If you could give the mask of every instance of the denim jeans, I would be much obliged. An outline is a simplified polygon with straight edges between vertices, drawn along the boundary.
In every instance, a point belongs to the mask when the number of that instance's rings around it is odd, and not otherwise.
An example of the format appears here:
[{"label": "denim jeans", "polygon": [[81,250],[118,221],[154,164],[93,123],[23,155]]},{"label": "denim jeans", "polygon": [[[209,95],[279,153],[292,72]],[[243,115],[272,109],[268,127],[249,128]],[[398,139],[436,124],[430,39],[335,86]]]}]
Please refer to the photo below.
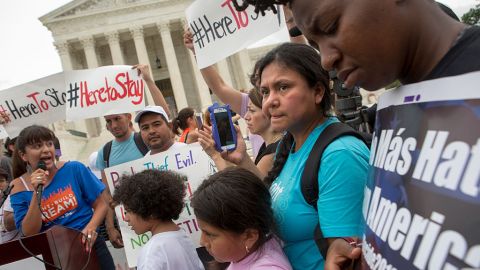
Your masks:
[{"label": "denim jeans", "polygon": [[105,242],[106,241],[100,238],[102,237],[97,237],[93,247],[96,253],[98,260],[99,265],[101,270],[115,270],[115,265],[112,257]]}]

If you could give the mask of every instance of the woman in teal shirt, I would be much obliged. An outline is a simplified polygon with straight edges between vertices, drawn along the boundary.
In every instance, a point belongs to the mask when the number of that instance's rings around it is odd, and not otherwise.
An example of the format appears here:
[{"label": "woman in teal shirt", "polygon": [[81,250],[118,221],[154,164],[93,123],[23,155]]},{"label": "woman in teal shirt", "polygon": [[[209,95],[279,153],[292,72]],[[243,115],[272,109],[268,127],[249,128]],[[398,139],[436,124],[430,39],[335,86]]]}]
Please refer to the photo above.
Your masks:
[{"label": "woman in teal shirt", "polygon": [[301,191],[301,177],[309,154],[316,140],[327,126],[339,120],[331,115],[331,98],[328,75],[321,67],[320,55],[312,48],[305,45],[288,43],[279,46],[268,53],[259,63],[260,91],[264,94],[263,112],[270,117],[273,129],[287,131],[282,143],[278,149],[274,166],[265,180],[270,186],[272,197],[272,204],[280,237],[284,242],[284,250],[294,269],[324,269],[324,260],[313,238],[314,229],[321,219],[321,230],[326,240],[330,243],[337,238],[360,236],[361,229],[363,193],[368,171],[369,151],[364,142],[353,136],[344,136],[337,139],[327,146],[321,158],[321,165],[318,172],[318,193],[317,210],[306,202]]}]

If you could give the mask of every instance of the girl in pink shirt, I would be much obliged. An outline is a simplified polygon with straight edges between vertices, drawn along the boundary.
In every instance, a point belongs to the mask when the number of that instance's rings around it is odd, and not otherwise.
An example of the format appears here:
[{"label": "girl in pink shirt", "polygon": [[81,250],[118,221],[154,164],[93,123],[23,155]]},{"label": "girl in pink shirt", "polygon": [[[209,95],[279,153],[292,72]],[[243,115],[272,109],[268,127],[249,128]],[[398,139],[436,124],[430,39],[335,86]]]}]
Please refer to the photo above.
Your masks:
[{"label": "girl in pink shirt", "polygon": [[229,262],[228,270],[248,270],[277,269],[288,270],[292,269],[285,255],[277,238],[273,235],[274,221],[269,190],[259,178],[249,171],[237,167],[218,172],[202,183],[195,192],[191,201],[199,226],[202,231],[200,242],[214,258],[218,262]]}]

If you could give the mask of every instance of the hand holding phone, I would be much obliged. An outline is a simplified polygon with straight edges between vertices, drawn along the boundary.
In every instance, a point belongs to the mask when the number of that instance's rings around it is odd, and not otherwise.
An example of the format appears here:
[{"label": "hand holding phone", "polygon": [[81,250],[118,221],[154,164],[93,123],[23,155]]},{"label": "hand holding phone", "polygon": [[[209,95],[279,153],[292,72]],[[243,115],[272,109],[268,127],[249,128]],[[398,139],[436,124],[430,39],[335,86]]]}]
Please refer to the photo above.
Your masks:
[{"label": "hand holding phone", "polygon": [[220,106],[216,103],[208,108],[212,125],[212,136],[215,142],[215,146],[216,150],[220,152],[227,151],[231,151],[235,149],[237,141],[236,132],[231,119],[231,111],[229,105]]}]

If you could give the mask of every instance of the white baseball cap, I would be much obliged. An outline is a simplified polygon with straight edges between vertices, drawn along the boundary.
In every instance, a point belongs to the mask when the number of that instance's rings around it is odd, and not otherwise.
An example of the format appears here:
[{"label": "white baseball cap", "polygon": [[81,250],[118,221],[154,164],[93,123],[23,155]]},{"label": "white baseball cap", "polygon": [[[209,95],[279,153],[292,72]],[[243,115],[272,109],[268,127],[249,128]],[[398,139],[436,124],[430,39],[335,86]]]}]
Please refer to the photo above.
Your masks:
[{"label": "white baseball cap", "polygon": [[167,114],[163,108],[162,106],[149,106],[151,105],[145,107],[145,108],[138,112],[134,119],[136,123],[139,123],[140,118],[146,113],[150,112],[162,115],[168,122],[169,120],[168,116]]}]

